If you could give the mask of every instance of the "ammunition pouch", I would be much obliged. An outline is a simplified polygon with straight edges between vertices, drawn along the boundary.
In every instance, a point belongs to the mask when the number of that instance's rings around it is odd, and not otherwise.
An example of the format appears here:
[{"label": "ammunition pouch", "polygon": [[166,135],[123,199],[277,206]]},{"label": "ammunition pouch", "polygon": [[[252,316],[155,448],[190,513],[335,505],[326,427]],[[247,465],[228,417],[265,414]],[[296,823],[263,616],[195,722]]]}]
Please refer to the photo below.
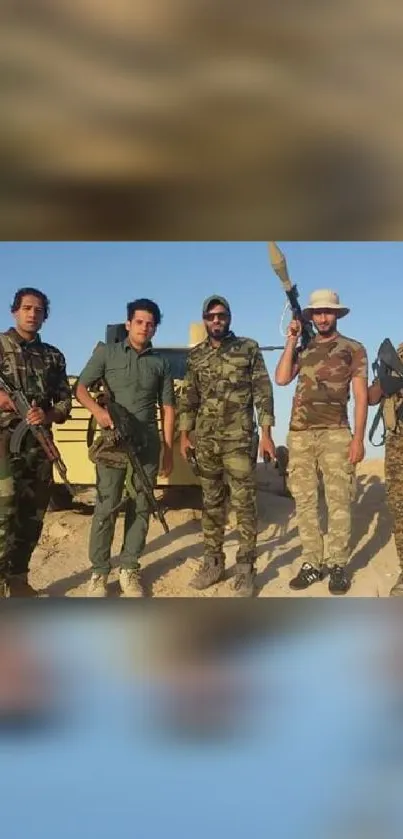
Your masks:
[{"label": "ammunition pouch", "polygon": [[129,464],[129,460],[128,456],[119,443],[116,438],[116,431],[107,429],[109,430],[102,430],[99,436],[93,441],[88,450],[88,457],[95,465],[99,464],[127,470]]}]

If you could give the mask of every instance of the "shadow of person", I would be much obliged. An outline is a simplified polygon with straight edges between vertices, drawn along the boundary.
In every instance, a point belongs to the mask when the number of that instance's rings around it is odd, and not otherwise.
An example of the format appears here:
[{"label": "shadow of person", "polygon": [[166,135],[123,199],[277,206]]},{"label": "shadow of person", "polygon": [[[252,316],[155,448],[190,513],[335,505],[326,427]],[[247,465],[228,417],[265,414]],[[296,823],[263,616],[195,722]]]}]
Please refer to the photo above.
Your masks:
[{"label": "shadow of person", "polygon": [[357,482],[357,495],[353,507],[353,517],[350,570],[354,573],[365,568],[376,555],[380,551],[388,544],[392,533],[392,524],[390,515],[387,507],[384,482],[376,475],[360,476]]}]

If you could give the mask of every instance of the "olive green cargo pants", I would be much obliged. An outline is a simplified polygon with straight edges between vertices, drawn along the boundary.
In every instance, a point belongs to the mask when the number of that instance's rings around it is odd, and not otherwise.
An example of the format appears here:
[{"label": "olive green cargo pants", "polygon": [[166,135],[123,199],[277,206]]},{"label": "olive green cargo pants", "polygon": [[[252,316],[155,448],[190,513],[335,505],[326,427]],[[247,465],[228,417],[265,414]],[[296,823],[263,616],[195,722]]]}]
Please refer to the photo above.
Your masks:
[{"label": "olive green cargo pants", "polygon": [[[91,529],[89,547],[89,556],[94,573],[107,575],[111,567],[110,563],[111,549],[114,536],[117,513],[111,515],[111,510],[121,502],[126,480],[126,469],[104,465],[99,463],[96,467],[96,483],[97,499]],[[149,527],[150,512],[146,497],[135,480],[136,492],[128,498],[125,510],[124,533],[123,544],[119,559],[121,568],[132,570],[139,568],[139,559],[144,550]],[[160,447],[159,440],[153,439],[146,450],[139,456],[150,483],[154,486],[159,467]]]}]

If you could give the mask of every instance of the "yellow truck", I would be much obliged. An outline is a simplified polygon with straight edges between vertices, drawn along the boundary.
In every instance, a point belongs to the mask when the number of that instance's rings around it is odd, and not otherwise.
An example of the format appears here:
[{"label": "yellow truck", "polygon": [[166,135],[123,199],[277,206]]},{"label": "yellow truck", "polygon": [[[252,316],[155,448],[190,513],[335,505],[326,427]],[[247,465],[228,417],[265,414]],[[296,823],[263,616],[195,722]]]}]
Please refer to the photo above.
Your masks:
[{"label": "yellow truck", "polygon": [[[74,486],[85,488],[95,486],[95,465],[88,459],[87,434],[90,417],[88,410],[83,407],[74,399],[70,418],[66,423],[54,426],[54,440],[66,465],[69,482]],[[170,363],[177,395],[179,395],[185,372],[187,356],[191,348],[205,338],[204,324],[194,323],[190,327],[190,338],[188,347],[157,347],[158,351],[166,357]],[[179,455],[179,432],[176,430],[174,446],[174,468],[168,479],[159,474],[156,487],[196,487],[200,485],[199,478],[195,476],[189,465]],[[56,470],[54,476],[54,488],[51,505],[53,509],[58,509],[71,505],[71,499]],[[116,342],[125,337],[125,328],[123,324],[116,324],[107,326],[106,340]],[[77,376],[72,375],[68,378],[72,387],[77,382]],[[281,347],[262,347],[263,350],[283,349]]]}]

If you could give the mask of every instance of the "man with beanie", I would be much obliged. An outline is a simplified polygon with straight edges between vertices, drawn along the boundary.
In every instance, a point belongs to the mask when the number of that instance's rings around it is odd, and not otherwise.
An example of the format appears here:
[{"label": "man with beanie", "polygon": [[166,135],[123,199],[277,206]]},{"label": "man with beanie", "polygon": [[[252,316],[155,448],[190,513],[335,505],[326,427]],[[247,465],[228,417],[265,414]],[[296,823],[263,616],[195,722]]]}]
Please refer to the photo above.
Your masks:
[{"label": "man with beanie", "polygon": [[[275,459],[275,448],[270,429],[274,424],[273,393],[271,382],[258,344],[252,339],[237,337],[231,329],[231,313],[228,301],[219,295],[213,295],[203,303],[203,319],[207,334],[206,339],[190,351],[180,404],[181,455],[187,459],[188,451],[194,447],[203,492],[203,509],[202,522],[204,541],[204,558],[190,585],[201,591],[225,578],[225,556],[223,550],[226,516],[226,477],[228,482],[232,507],[236,514],[239,534],[239,543],[232,591],[238,596],[250,596],[254,594],[257,530],[256,488],[254,474],[259,442],[254,410],[261,430],[260,453]],[[194,431],[194,445],[188,436]]]}]

